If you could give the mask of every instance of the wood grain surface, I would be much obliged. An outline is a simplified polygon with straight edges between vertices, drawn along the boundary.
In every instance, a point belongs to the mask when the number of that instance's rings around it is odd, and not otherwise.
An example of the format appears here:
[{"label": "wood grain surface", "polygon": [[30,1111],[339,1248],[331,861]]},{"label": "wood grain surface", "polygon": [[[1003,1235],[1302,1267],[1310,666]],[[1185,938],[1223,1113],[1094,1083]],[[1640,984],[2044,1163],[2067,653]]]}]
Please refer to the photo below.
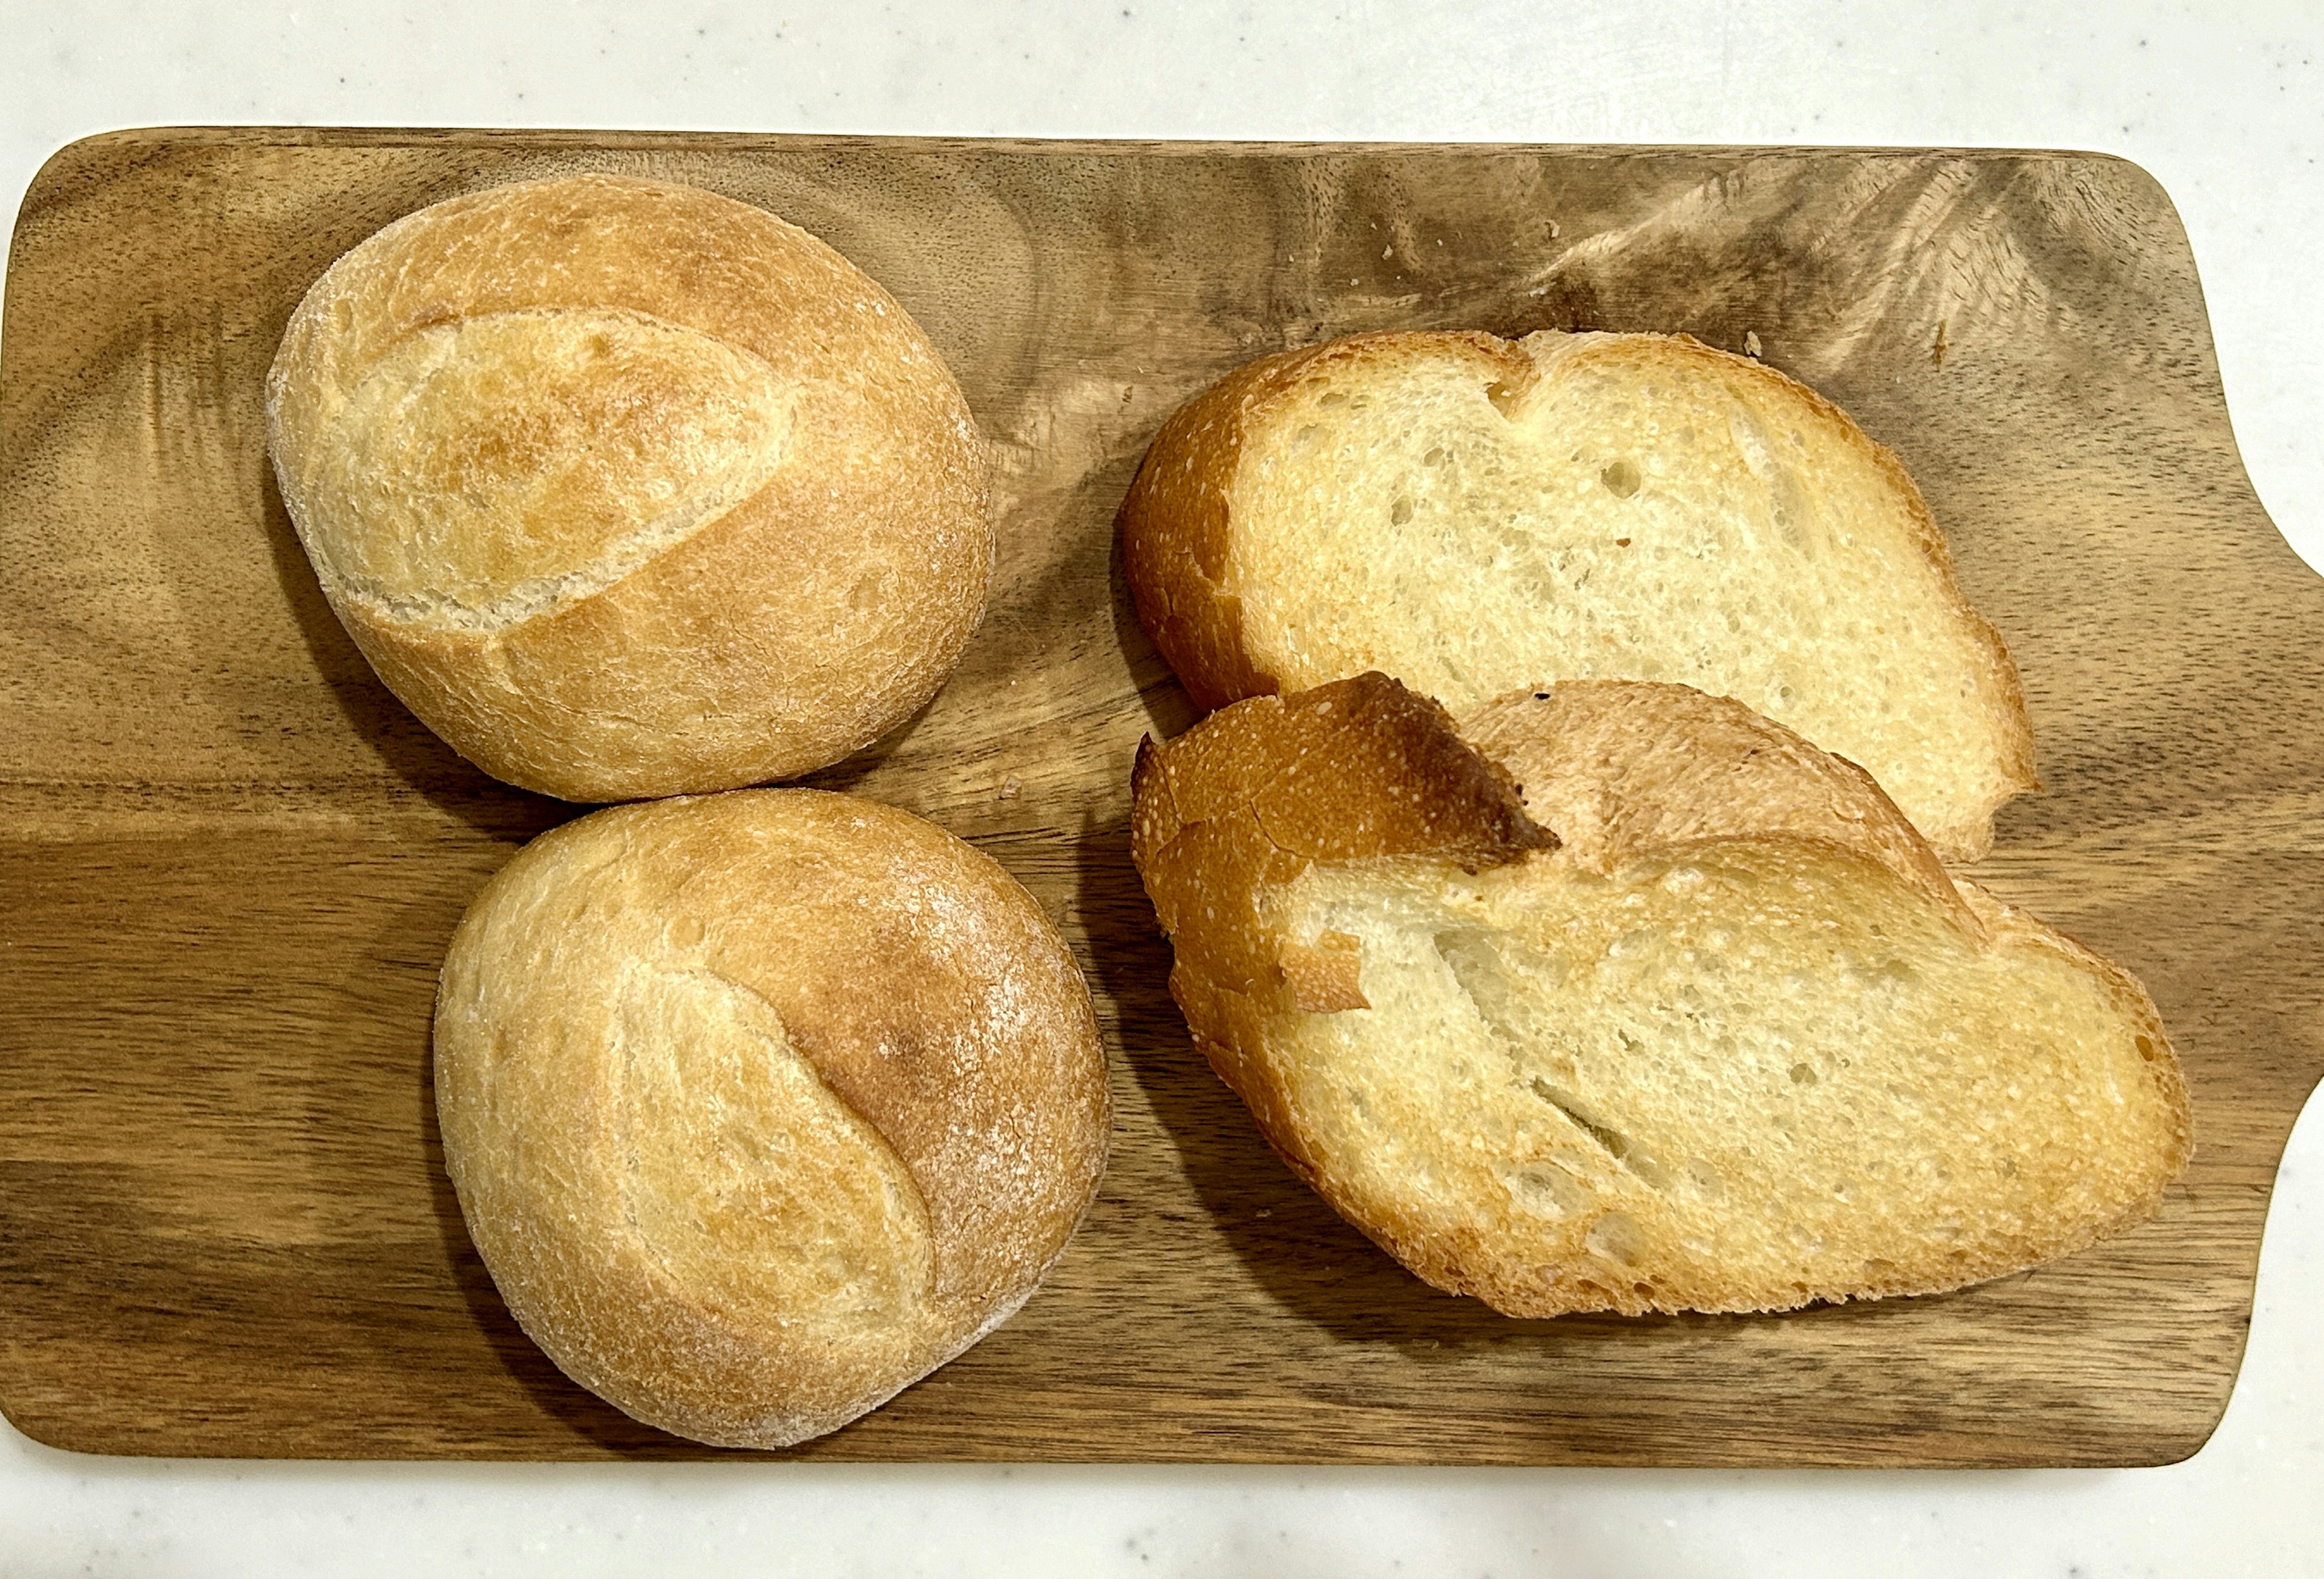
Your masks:
[{"label": "wood grain surface", "polygon": [[[400,214],[480,186],[587,169],[645,172],[759,202],[818,233],[900,297],[950,358],[997,453],[1003,540],[993,608],[954,680],[904,730],[817,780],[923,812],[1004,862],[1062,924],[1092,982],[1112,1055],[1119,1131],[1102,1201],[1044,1292],[982,1345],[859,1424],[788,1455],[807,1458],[1672,1464],[2085,1464],[2169,1462],[2199,1447],[2222,1412],[2243,1346],[2268,1189],[2291,1122],[2324,1064],[2315,964],[2324,921],[2324,587],[2272,529],[2237,461],[2190,248],[2163,193],[2135,167],[2096,156],[2037,153],[992,143],[693,135],[249,131],[121,133],[68,148],[36,180],[14,235],[0,367],[0,1405],[32,1436],[85,1451],[183,1454],[561,1458],[715,1456],[633,1423],[562,1379],[510,1322],[464,1232],[431,1122],[428,1032],[438,961],[466,902],[521,841],[576,812],[484,780],[380,687],[325,605],[269,479],[259,382],[291,306],[335,256]],[[1165,989],[1167,953],[1127,857],[1128,767],[1141,734],[1183,728],[1191,710],[1128,611],[1111,520],[1153,429],[1190,392],[1250,356],[1360,328],[1579,327],[1685,330],[1812,382],[1903,455],[1950,536],[1968,594],[2003,630],[2024,673],[2047,792],[2009,807],[1977,879],[2126,964],[2159,1002],[2191,1079],[2200,1155],[2155,1221],[2090,1252],[1959,1295],[1754,1317],[1510,1321],[1409,1278],[1291,1179],[1195,1054]]]}]

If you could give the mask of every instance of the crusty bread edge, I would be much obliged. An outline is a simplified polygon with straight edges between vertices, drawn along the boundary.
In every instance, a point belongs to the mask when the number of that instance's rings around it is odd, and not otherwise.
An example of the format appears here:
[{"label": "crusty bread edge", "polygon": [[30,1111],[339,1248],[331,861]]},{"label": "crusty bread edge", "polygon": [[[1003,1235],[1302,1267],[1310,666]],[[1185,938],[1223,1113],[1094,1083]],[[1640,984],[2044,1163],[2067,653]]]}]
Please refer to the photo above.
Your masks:
[{"label": "crusty bread edge", "polygon": [[925,1368],[899,1380],[890,1390],[827,1412],[769,1415],[771,1427],[761,1431],[728,1430],[682,1410],[657,1410],[647,1405],[633,1406],[574,1375],[511,1307],[519,1325],[562,1373],[641,1424],[687,1440],[717,1447],[763,1451],[785,1449],[832,1434],[879,1410],[969,1351],[1016,1316],[1040,1289],[1068,1251],[1095,1205],[1104,1174],[1103,1163],[1084,1209],[1055,1254],[1036,1270],[1022,1289],[995,1306],[983,1323],[949,1347],[940,1347]]},{"label": "crusty bread edge", "polygon": [[[2164,1191],[2183,1173],[2194,1151],[2190,1103],[2181,1067],[2151,1000],[2133,975],[2064,935],[1961,881],[1965,895],[1994,936],[1994,947],[2014,943],[2061,955],[2091,974],[2159,1051],[2146,1062],[2175,1121],[2172,1143],[2150,1195],[2112,1215],[2043,1239],[2038,1250],[2021,1252],[2002,1245],[1948,1264],[1940,1276],[1868,1277],[1846,1288],[1803,1286],[1795,1297],[1775,1301],[1740,1299],[1675,1305],[1638,1298],[1621,1279],[1582,1276],[1567,1279],[1552,1297],[1538,1285],[1499,1279],[1489,1262],[1464,1260],[1464,1240],[1381,1220],[1362,1197],[1305,1150],[1299,1127],[1279,1091],[1255,1072],[1236,1041],[1235,1020],[1247,1014],[1256,1036],[1259,1016],[1291,1010],[1287,993],[1243,993],[1173,969],[1170,992],[1188,1020],[1194,1044],[1216,1076],[1245,1104],[1270,1150],[1342,1218],[1422,1280],[1452,1296],[1474,1297],[1512,1319],[1547,1319],[1571,1315],[1772,1314],[1812,1306],[1949,1293],[2011,1275],[2084,1250],[2159,1214]],[[1829,841],[1808,840],[1826,854],[1894,882],[1901,880],[1862,853]]]},{"label": "crusty bread edge", "polygon": [[[1951,1292],[2072,1254],[2157,1213],[2165,1190],[2183,1171],[2194,1150],[2191,1113],[2185,1076],[2151,999],[2133,975],[2084,946],[1958,877],[1953,884],[1995,947],[2014,943],[2057,954],[2092,975],[2150,1044],[2143,1060],[2172,1118],[2171,1144],[2158,1161],[2151,1189],[2113,1215],[2043,1239],[2037,1251],[1996,1246],[1950,1263],[1941,1276],[1871,1277],[1843,1289],[1802,1286],[1796,1298],[1696,1303],[1679,1307],[1643,1299],[1618,1280],[1570,1279],[1555,1295],[1495,1278],[1489,1264],[1463,1265],[1462,1236],[1413,1233],[1379,1217],[1307,1150],[1285,1095],[1261,1075],[1265,1017],[1296,1008],[1286,983],[1256,981],[1247,989],[1216,983],[1192,967],[1176,934],[1170,990],[1204,1059],[1250,1111],[1270,1150],[1339,1214],[1425,1281],[1448,1293],[1475,1297],[1508,1316],[1535,1319],[1577,1314],[1768,1313],[1824,1303]],[[1181,908],[1154,890],[1162,847],[1185,824],[1156,802],[1169,792],[1166,745],[1144,742],[1133,773],[1134,858],[1161,915]],[[1868,853],[1824,838],[1793,840],[1862,868],[1876,881],[1912,887],[1908,880]],[[1262,698],[1223,709],[1194,728],[1214,730],[1262,716],[1248,709],[1295,706],[1330,687],[1285,698]],[[1272,873],[1252,873],[1252,881],[1280,885],[1308,863],[1300,861]],[[1732,835],[1671,846],[1673,856],[1701,845],[1733,842]],[[1216,920],[1194,921],[1191,904],[1182,933]],[[1370,854],[1426,854],[1425,851],[1380,849]],[[1334,861],[1365,858],[1359,853],[1334,854]],[[1400,787],[1425,794],[1425,785]]]},{"label": "crusty bread edge", "polygon": [[1246,697],[1279,692],[1280,679],[1259,666],[1247,642],[1240,600],[1225,589],[1222,577],[1232,530],[1226,499],[1234,482],[1246,434],[1277,397],[1312,378],[1381,356],[1461,352],[1478,359],[1481,370],[1520,383],[1534,378],[1533,364],[1511,342],[1480,331],[1382,331],[1359,334],[1277,354],[1240,365],[1179,407],[1159,429],[1117,514],[1127,581],[1141,623],[1196,705],[1208,712]]},{"label": "crusty bread edge", "polygon": [[2002,704],[1995,718],[2003,771],[2010,786],[1996,793],[1977,816],[1958,829],[1923,830],[1941,858],[1954,864],[1974,862],[1990,852],[1993,814],[2016,795],[2043,790],[2036,770],[2034,738],[2021,674],[1997,625],[1969,600],[1960,583],[1950,543],[1914,477],[1892,448],[1870,436],[1853,418],[1819,391],[1766,363],[1713,347],[1686,333],[1644,337],[1665,341],[1682,353],[1720,366],[1744,365],[1794,395],[1861,447],[1903,498],[1917,547],[1938,576],[1943,591],[1973,642],[1984,650],[1987,675],[1998,692]]},{"label": "crusty bread edge", "polygon": [[[699,1408],[700,1387],[666,1386],[660,1398],[625,1374],[595,1377],[574,1364],[592,1345],[551,1307],[558,1294],[543,1262],[528,1249],[512,1258],[507,1281],[484,1255],[484,1241],[503,1239],[501,1224],[478,1223],[484,1182],[469,1178],[469,1169],[498,1166],[498,1158],[474,1158],[456,1138],[439,1146],[443,1168],[461,1210],[463,1224],[512,1319],[562,1375],[640,1423],[685,1439],[719,1447],[778,1450],[825,1436],[872,1413],[971,1349],[1021,1312],[1065,1258],[1099,1202],[1111,1165],[1117,1107],[1112,1088],[1112,1064],[1084,969],[1043,906],[1011,872],[979,847],[905,809],[821,790],[781,789],[744,793],[856,805],[882,817],[918,823],[967,860],[967,872],[1038,925],[1038,934],[1062,969],[1074,1038],[1094,1056],[1092,1167],[1078,1210],[1045,1260],[1024,1270],[1010,1289],[984,1310],[977,1325],[936,1339],[882,1390],[861,1390],[835,1408],[758,1411],[749,1429],[737,1411],[715,1414]],[[565,822],[538,836],[493,873],[469,905],[439,965],[430,1016],[429,1080],[431,1110],[440,1131],[453,1078],[444,1057],[447,1005],[456,965],[486,968],[474,958],[510,901],[507,891],[544,862],[563,862],[610,826],[599,819],[674,809],[703,797],[682,797],[611,808]],[[675,1282],[642,1241],[635,1241],[610,1276],[651,1288],[678,1320],[715,1329],[728,1325],[726,1317]],[[817,1080],[888,1145],[886,1134],[837,1090],[810,1054],[801,1054]],[[920,1180],[905,1163],[904,1178],[936,1231]],[[931,1302],[920,1312],[927,1333],[943,1307]],[[736,1329],[727,1341],[757,1348],[750,1331]]]},{"label": "crusty bread edge", "polygon": [[[1234,529],[1230,502],[1246,435],[1283,395],[1311,379],[1390,356],[1460,355],[1473,359],[1487,380],[1519,392],[1543,375],[1543,365],[1519,343],[1481,331],[1389,331],[1353,335],[1307,348],[1279,353],[1240,366],[1181,406],[1159,429],[1117,514],[1128,582],[1141,624],[1197,706],[1208,712],[1245,697],[1280,692],[1282,680],[1261,665],[1251,649],[1240,602],[1222,579]],[[1897,456],[1816,390],[1756,359],[1738,356],[1683,334],[1576,335],[1545,360],[1590,356],[1604,342],[1646,340],[1729,374],[1738,367],[1796,397],[1863,450],[1902,496],[1916,547],[1939,577],[1945,596],[1984,657],[1986,672],[2002,700],[1996,717],[2002,770],[2009,784],[1959,827],[1924,830],[1942,858],[1958,863],[1980,859],[1991,847],[1993,813],[2016,794],[2038,790],[2034,738],[2022,678],[1997,626],[1971,604],[1959,585],[1950,546],[1918,486]],[[1572,677],[1536,675],[1526,685]]]},{"label": "crusty bread edge", "polygon": [[[992,510],[992,455],[955,377],[918,322],[884,286],[820,237],[767,208],[693,185],[603,171],[490,185],[400,216],[333,261],[295,307],[263,381],[263,432],[278,494],[332,610],[387,688],[460,755],[493,777],[534,792],[577,803],[639,800],[730,790],[796,777],[844,759],[910,717],[944,686],[988,614],[1000,538]],[[940,501],[982,523],[982,550],[968,614],[862,697],[861,716],[834,743],[778,740],[745,754],[714,745],[694,753],[666,745],[658,760],[618,765],[577,762],[556,743],[565,721],[555,704],[507,684],[510,656],[545,657],[594,624],[616,629],[652,610],[659,585],[690,558],[717,558],[727,540],[765,531],[795,487],[785,470],[607,586],[546,614],[488,633],[405,624],[346,592],[310,538],[306,503],[289,455],[318,437],[285,429],[285,403],[310,405],[327,365],[318,343],[330,315],[397,246],[482,205],[506,203],[530,191],[580,183],[720,205],[850,276],[853,286],[888,309],[881,321],[923,353],[959,453],[940,457],[963,467],[966,497]],[[939,475],[927,485],[933,500],[951,491]],[[935,432],[920,436],[928,449],[939,448]],[[444,319],[462,316],[447,302]]]}]

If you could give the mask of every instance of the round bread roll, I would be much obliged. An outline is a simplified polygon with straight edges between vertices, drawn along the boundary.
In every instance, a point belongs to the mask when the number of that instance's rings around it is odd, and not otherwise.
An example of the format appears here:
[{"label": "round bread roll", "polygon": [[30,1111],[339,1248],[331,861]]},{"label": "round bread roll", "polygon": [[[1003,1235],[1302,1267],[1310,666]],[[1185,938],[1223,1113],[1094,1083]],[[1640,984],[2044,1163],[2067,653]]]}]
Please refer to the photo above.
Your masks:
[{"label": "round bread roll", "polygon": [[822,242],[765,211],[695,189],[598,175],[498,188],[434,205],[389,226],[335,263],[294,312],[266,382],[269,444],[284,503],[333,608],[388,687],[459,753],[501,780],[569,800],[616,800],[720,790],[795,776],[835,762],[910,716],[943,684],[980,619],[994,556],[987,458],[958,387],[920,328],[887,292]]},{"label": "round bread roll", "polygon": [[445,1159],[471,1234],[515,1320],[567,1374],[640,1421],[722,1446],[779,1447],[838,1428],[964,1350],[1017,1310],[1064,1250],[1100,1183],[1111,1122],[1105,1060],[1085,985],[1067,949],[1037,903],[991,859],[913,815],[852,797],[809,790],[761,790],[611,808],[538,837],[485,887],[456,932],[442,974],[435,1030],[435,1089]]}]

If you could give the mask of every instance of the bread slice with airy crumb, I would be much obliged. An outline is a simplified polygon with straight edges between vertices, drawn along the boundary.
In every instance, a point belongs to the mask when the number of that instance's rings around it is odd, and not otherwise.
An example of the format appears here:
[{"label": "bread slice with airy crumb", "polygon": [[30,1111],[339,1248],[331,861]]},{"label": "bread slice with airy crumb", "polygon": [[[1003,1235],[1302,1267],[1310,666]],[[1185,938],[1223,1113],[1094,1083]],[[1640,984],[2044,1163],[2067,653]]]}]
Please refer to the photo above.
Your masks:
[{"label": "bread slice with airy crumb", "polygon": [[1536,333],[1514,343],[1478,332],[1360,335],[1241,367],[1176,413],[1159,432],[1120,513],[1128,579],[1146,628],[1201,706],[1297,690],[1379,668],[1463,716],[1506,691],[1586,678],[1673,681],[1735,698],[1868,770],[1946,859],[1974,859],[1988,846],[1994,808],[2035,785],[2031,733],[2015,670],[1997,633],[1956,587],[1944,540],[1904,468],[1830,402],[1772,369],[1675,336]]},{"label": "bread slice with airy crumb", "polygon": [[2150,1215],[2191,1149],[2186,1088],[2153,1005],[2128,974],[1946,871],[1870,776],[1735,702],[1673,685],[1578,682],[1497,701],[1459,732],[1442,707],[1374,673],[1288,697],[1243,701],[1138,757],[1132,854],[1176,953],[1170,985],[1205,1057],[1250,1108],[1270,1144],[1338,1210],[1426,1281],[1521,1316],[1592,1311],[1750,1311],[1951,1288],[2035,1265]]}]

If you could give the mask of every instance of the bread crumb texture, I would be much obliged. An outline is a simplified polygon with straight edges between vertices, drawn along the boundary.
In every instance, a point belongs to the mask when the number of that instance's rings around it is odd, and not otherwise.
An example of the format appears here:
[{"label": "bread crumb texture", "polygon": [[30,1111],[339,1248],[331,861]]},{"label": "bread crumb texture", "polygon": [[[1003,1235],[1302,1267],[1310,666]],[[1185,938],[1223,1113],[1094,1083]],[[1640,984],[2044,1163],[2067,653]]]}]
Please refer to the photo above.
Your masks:
[{"label": "bread crumb texture", "polygon": [[948,675],[981,615],[994,553],[986,456],[959,390],[924,333],[881,287],[815,237],[760,209],[704,191],[627,178],[588,176],[493,189],[438,204],[389,226],[332,265],[294,313],[267,381],[269,442],[283,498],[330,603],[391,688],[457,750],[499,778],[570,799],[619,799],[731,788],[826,766],[909,716]]},{"label": "bread crumb texture", "polygon": [[1232,373],[1165,423],[1121,512],[1131,585],[1148,630],[1204,706],[1383,669],[1462,716],[1507,691],[1587,678],[1668,681],[1733,697],[1868,770],[1941,854],[1967,860],[1987,847],[1993,808],[2034,784],[2031,734],[2015,671],[1997,634],[1957,590],[1943,539],[1904,467],[1829,402],[1775,371],[1677,336],[1541,333],[1517,342],[1465,333],[1362,335],[1268,359]]},{"label": "bread crumb texture", "polygon": [[1943,871],[1870,778],[1736,704],[1676,686],[1598,683],[1504,698],[1480,716],[1479,762],[1523,773],[1523,808],[1538,830],[1490,855],[1453,840],[1241,841],[1215,830],[1250,817],[1330,825],[1342,809],[1436,797],[1401,758],[1342,734],[1328,777],[1286,771],[1325,748],[1284,727],[1328,700],[1334,715],[1399,707],[1395,684],[1377,675],[1230,707],[1144,757],[1139,776],[1137,862],[1177,950],[1172,985],[1202,1050],[1252,1109],[1270,1143],[1342,1213],[1427,1281],[1520,1316],[1584,1311],[1748,1311],[1952,1288],[2036,1264],[2149,1215],[2191,1150],[2184,1081],[2150,1001],[2128,974]]},{"label": "bread crumb texture", "polygon": [[444,968],[436,1027],[434,1081],[447,1164],[472,1236],[517,1322],[570,1377],[642,1421],[705,1443],[771,1448],[836,1429],[966,1348],[1019,1308],[1062,1251],[1098,1187],[1111,1122],[1103,1053],[1079,969],[1037,904],[995,863],[928,824],[879,804],[816,791],[761,790],[613,808],[567,825],[531,843],[486,887],[458,929]]}]

